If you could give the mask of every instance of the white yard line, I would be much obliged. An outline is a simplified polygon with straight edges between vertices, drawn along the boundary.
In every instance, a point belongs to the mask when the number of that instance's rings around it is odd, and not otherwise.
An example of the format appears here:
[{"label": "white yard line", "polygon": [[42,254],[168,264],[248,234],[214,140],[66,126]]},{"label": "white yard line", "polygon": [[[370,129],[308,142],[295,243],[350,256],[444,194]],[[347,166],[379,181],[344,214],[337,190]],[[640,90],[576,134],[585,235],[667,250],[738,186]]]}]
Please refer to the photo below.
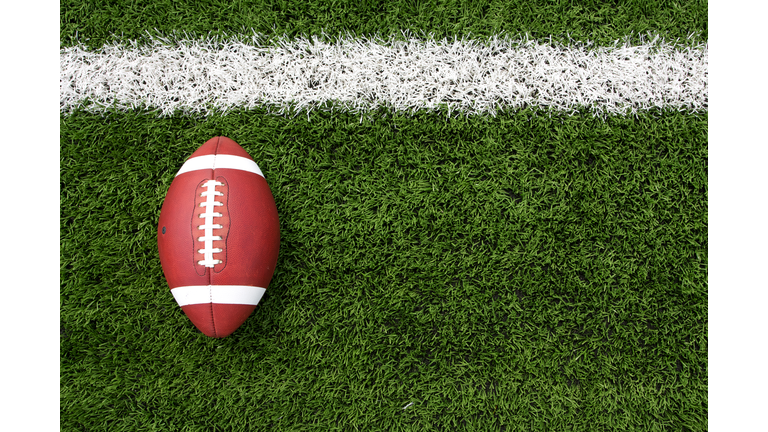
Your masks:
[{"label": "white yard line", "polygon": [[616,44],[612,47],[558,46],[542,42],[496,38],[482,42],[470,40],[442,41],[412,39],[407,41],[349,38],[330,43],[312,39],[279,39],[268,44],[250,43],[235,39],[226,41],[184,40],[171,42],[154,39],[148,44],[129,43],[90,51],[78,45],[60,50],[60,108],[64,114],[79,106],[98,112],[106,106],[128,109],[144,106],[159,109],[164,115],[176,112],[209,113],[260,106],[306,110],[317,109],[327,104],[356,112],[384,107],[406,111],[445,107],[470,114],[493,113],[500,109],[533,106],[568,111],[586,107],[597,113],[626,114],[656,107],[696,111],[708,110],[708,46],[684,47],[655,40],[641,45]]}]

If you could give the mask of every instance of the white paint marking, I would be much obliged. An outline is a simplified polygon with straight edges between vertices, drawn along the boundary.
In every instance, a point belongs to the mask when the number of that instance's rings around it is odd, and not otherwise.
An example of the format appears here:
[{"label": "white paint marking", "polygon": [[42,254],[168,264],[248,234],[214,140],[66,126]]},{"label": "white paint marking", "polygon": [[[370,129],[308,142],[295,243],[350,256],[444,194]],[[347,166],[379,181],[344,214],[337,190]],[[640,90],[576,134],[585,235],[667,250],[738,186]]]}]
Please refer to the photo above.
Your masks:
[{"label": "white paint marking", "polygon": [[406,111],[443,108],[468,114],[493,113],[500,109],[533,106],[569,111],[585,107],[597,113],[626,114],[656,107],[700,111],[708,109],[708,44],[685,48],[656,39],[641,45],[616,44],[607,48],[588,45],[556,46],[541,42],[496,37],[484,42],[469,40],[443,41],[411,39],[407,41],[345,38],[334,43],[305,39],[278,39],[269,44],[260,44],[258,35],[249,40],[244,36],[230,40],[153,40],[144,45],[128,40],[129,48],[114,45],[90,52],[81,46],[60,49],[60,110],[65,113],[80,106],[96,113],[110,106],[126,110],[144,106],[159,109],[164,116],[177,112],[210,114],[240,108],[263,106],[310,111],[330,102],[341,108],[359,112],[385,107]]}]

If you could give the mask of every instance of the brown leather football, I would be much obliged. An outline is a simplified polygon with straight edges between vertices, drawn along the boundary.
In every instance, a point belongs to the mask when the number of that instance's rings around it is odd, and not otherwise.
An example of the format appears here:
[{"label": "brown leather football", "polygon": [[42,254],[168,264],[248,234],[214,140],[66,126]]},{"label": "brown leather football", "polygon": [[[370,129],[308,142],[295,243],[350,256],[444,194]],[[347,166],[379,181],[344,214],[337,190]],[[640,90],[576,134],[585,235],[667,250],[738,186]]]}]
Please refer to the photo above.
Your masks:
[{"label": "brown leather football", "polygon": [[226,137],[216,137],[207,141],[188,158],[172,181],[161,210],[158,228],[158,248],[163,271],[174,298],[195,326],[206,335],[219,338],[228,336],[243,324],[256,307],[268,286],[276,266],[280,240],[278,213],[273,196],[262,172],[251,156],[236,142]]}]

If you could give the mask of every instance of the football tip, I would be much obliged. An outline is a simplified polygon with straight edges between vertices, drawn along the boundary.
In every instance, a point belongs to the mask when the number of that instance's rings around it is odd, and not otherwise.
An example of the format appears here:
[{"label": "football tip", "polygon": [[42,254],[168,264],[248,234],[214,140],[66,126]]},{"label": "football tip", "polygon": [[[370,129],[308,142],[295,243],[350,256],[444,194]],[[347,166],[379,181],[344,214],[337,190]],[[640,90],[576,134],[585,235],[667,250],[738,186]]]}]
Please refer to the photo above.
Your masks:
[{"label": "football tip", "polygon": [[207,336],[215,338],[223,338],[230,335],[244,323],[256,307],[256,305],[207,303],[182,306],[183,311],[192,322],[201,332]]},{"label": "football tip", "polygon": [[230,155],[242,157],[252,160],[254,159],[235,141],[225,136],[218,136],[210,139],[197,149],[190,157],[190,159],[195,157],[211,155]]}]

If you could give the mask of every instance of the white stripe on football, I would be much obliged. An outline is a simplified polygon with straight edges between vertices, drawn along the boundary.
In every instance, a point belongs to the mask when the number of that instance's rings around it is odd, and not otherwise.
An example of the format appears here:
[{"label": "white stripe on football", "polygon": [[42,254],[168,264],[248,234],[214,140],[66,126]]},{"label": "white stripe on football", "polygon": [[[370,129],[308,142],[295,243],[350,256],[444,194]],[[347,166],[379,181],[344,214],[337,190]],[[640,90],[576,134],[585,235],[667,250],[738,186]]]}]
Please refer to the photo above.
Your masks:
[{"label": "white stripe on football", "polygon": [[201,286],[188,286],[178,287],[170,290],[180,307],[193,304],[215,303],[220,304],[236,304],[257,305],[265,292],[266,288],[251,286],[227,285],[205,285]]},{"label": "white stripe on football", "polygon": [[222,154],[208,155],[191,158],[186,161],[176,175],[177,176],[187,172],[206,169],[234,169],[246,171],[254,173],[264,177],[263,173],[258,166],[253,160],[238,156]]}]

